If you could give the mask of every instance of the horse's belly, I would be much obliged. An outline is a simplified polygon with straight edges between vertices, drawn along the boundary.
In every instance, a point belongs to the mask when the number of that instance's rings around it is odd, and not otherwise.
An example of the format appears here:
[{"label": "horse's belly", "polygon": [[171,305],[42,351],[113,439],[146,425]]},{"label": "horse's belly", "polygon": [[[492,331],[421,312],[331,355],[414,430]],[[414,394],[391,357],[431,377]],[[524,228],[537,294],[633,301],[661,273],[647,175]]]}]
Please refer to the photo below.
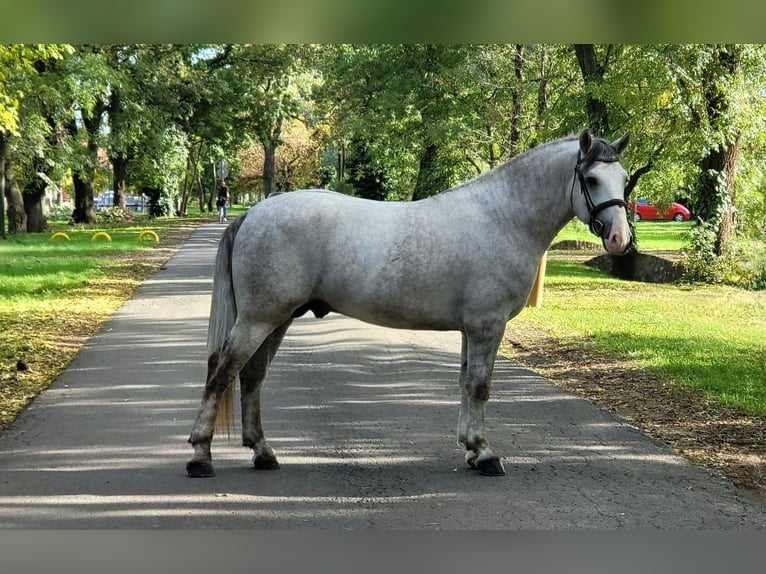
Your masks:
[{"label": "horse's belly", "polygon": [[420,297],[416,300],[399,300],[383,297],[358,298],[353,296],[345,297],[332,297],[329,303],[333,310],[345,315],[356,318],[369,323],[392,328],[423,330],[459,330],[461,326],[456,305],[448,303],[440,303],[426,297]]},{"label": "horse's belly", "polygon": [[343,314],[372,324],[390,328],[421,330],[436,330],[440,331],[451,330],[460,330],[460,325],[452,319],[448,318],[415,316],[393,315],[388,314],[372,313],[365,309],[360,310],[338,311]]}]

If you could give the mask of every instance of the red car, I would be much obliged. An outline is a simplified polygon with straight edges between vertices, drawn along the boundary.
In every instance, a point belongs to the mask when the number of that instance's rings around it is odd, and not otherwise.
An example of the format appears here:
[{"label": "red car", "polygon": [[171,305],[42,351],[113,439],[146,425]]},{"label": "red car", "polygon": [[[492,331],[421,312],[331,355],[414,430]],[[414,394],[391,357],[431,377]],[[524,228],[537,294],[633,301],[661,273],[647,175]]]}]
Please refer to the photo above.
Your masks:
[{"label": "red car", "polygon": [[635,221],[648,220],[672,220],[680,222],[689,220],[691,216],[690,212],[684,205],[674,202],[664,211],[660,211],[653,205],[644,199],[638,199],[635,206]]}]

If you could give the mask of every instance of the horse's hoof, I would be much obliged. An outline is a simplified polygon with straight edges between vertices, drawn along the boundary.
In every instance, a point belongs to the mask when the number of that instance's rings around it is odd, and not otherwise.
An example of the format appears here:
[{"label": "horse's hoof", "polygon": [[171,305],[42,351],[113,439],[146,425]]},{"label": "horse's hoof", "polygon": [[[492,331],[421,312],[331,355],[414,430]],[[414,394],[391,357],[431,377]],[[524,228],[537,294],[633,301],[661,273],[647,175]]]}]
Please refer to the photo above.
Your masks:
[{"label": "horse's hoof", "polygon": [[194,478],[211,477],[215,476],[214,468],[210,462],[202,461],[189,461],[186,466],[187,475]]},{"label": "horse's hoof", "polygon": [[495,458],[480,460],[476,465],[476,467],[482,475],[489,476],[504,476],[506,473],[501,461]]},{"label": "horse's hoof", "polygon": [[280,468],[279,464],[276,457],[272,456],[258,456],[253,458],[253,465],[256,470],[276,470]]}]

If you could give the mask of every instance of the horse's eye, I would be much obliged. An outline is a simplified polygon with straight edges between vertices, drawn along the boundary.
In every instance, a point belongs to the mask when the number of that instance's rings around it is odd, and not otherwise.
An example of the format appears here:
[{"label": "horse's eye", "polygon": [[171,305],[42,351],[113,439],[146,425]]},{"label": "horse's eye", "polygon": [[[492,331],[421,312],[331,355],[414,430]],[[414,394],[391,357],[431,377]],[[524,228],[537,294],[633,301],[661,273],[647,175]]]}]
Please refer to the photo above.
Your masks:
[{"label": "horse's eye", "polygon": [[586,184],[589,186],[596,186],[598,182],[597,178],[592,176],[587,176],[586,179]]}]

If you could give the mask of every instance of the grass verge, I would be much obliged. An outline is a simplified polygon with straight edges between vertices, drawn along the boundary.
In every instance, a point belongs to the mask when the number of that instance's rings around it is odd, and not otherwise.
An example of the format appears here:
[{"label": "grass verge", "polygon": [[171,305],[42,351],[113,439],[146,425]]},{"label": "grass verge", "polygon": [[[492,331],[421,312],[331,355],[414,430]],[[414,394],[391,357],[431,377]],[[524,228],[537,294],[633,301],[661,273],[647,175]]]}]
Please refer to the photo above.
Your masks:
[{"label": "grass verge", "polygon": [[[72,360],[88,337],[94,333],[112,313],[131,297],[144,280],[163,265],[188,234],[200,223],[209,219],[190,218],[184,219],[153,220],[150,225],[122,225],[73,227],[52,225],[54,231],[65,231],[71,239],[51,239],[52,233],[15,236],[0,242],[0,429],[6,428],[23,408],[41,391],[45,389]],[[144,229],[153,229],[161,241],[139,240],[138,233]],[[102,238],[92,239],[93,234],[100,231],[109,232],[112,242]],[[27,367],[19,370],[19,360]]]},{"label": "grass verge", "polygon": [[548,332],[563,339],[577,338],[584,347],[616,354],[682,384],[708,393],[723,403],[766,418],[766,292],[755,292],[726,287],[702,286],[684,286],[618,281],[590,268],[562,261],[550,261],[547,268],[545,302],[541,309],[528,308],[509,324],[514,331],[533,330]]}]

